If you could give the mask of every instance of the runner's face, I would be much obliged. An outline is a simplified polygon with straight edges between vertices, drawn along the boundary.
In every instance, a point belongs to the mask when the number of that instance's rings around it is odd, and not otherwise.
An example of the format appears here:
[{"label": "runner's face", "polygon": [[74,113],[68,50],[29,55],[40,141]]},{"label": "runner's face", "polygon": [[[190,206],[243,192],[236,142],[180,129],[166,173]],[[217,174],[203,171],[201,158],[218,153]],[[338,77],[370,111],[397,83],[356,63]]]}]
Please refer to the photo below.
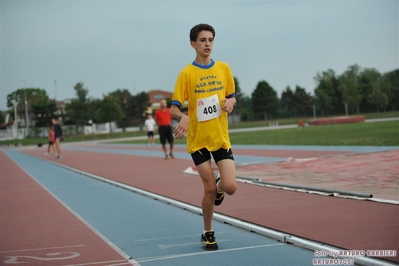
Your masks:
[{"label": "runner's face", "polygon": [[208,31],[201,31],[198,35],[197,39],[195,42],[191,42],[192,47],[195,49],[196,49],[197,53],[198,53],[203,56],[208,56],[211,54],[213,46],[214,40],[212,32]]}]

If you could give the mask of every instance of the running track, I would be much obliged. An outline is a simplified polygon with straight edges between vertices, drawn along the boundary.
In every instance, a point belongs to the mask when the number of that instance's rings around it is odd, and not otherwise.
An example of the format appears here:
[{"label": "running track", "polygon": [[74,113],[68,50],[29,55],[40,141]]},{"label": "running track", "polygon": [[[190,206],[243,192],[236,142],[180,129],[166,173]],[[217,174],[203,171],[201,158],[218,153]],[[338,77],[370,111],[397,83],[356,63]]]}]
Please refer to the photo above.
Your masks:
[{"label": "running track", "polygon": [[[352,250],[390,250],[398,252],[399,234],[399,218],[398,205],[323,196],[283,190],[241,183],[237,192],[233,197],[227,197],[224,203],[216,209],[222,220],[231,217],[277,232],[274,239],[252,233],[215,221],[216,236],[221,247],[218,252],[206,252],[201,250],[198,243],[199,233],[202,227],[202,218],[189,208],[199,207],[202,193],[201,184],[196,176],[186,174],[182,171],[193,164],[182,146],[176,149],[176,160],[164,160],[158,148],[135,145],[70,145],[64,147],[63,160],[57,161],[43,155],[43,149],[34,149],[18,151],[10,150],[1,153],[1,218],[0,252],[2,264],[7,265],[11,262],[27,262],[38,265],[123,265],[127,263],[145,265],[198,265],[205,260],[210,265],[246,265],[312,265],[312,260],[316,258],[312,251],[283,243],[304,240],[300,243],[325,243],[327,247]],[[128,190],[108,184],[67,169],[60,166],[66,166],[132,187],[179,202],[191,211],[186,211]],[[280,157],[268,157],[259,153],[259,149],[234,149],[237,164],[252,162],[276,162],[292,155],[296,151],[280,149]],[[305,158],[311,156],[329,156],[359,152],[352,150],[314,150],[304,149],[299,153]],[[371,261],[383,266],[384,261],[399,262],[398,257],[394,256]],[[359,263],[368,264],[367,258],[362,257]],[[275,240],[281,237],[281,242]]]}]

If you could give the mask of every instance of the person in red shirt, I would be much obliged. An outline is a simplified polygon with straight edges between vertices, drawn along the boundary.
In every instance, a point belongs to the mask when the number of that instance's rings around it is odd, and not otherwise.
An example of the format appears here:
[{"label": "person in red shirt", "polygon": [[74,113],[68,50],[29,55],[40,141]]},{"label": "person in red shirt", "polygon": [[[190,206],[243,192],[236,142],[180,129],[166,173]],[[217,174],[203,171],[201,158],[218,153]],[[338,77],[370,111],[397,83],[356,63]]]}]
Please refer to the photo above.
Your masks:
[{"label": "person in red shirt", "polygon": [[[158,130],[160,138],[160,141],[162,145],[162,148],[165,154],[165,159],[169,159],[169,155],[173,160],[174,157],[173,152],[174,139],[172,131],[171,123],[172,117],[170,113],[170,109],[167,106],[166,100],[162,100],[160,103],[161,105],[160,109],[157,110],[155,114],[155,119],[157,122],[158,126]],[[170,149],[168,154],[166,146],[166,139],[170,145]]]},{"label": "person in red shirt", "polygon": [[51,126],[49,126],[47,127],[48,133],[48,149],[46,153],[45,154],[45,155],[49,155],[51,149],[52,149],[54,154],[56,153],[55,150],[54,144],[55,138],[55,134]]}]

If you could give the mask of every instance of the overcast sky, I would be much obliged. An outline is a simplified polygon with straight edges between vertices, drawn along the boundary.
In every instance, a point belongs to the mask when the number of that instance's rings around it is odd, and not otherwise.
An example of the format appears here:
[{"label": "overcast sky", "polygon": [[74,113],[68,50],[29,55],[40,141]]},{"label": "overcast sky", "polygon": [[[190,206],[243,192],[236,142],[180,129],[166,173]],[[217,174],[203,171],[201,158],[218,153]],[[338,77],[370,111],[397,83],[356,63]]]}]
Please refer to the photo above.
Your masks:
[{"label": "overcast sky", "polygon": [[319,72],[332,69],[340,76],[350,65],[357,64],[363,68],[375,68],[383,73],[399,68],[399,1],[376,0],[372,1],[197,1],[58,1],[39,1],[1,0],[1,71],[0,110],[6,110],[6,98],[9,93],[25,86],[45,89],[50,98],[61,100],[76,97],[73,87],[78,82],[83,82],[91,97],[98,98],[117,89],[127,89],[133,94],[154,89],[173,91],[177,76],[181,69],[194,60],[195,53],[189,44],[189,30],[198,23],[210,23],[216,30],[215,42],[212,57],[215,61],[227,61],[238,80],[242,91],[250,96],[259,81],[266,80],[279,94],[289,85],[293,90],[297,84],[313,94],[315,86],[314,77]]}]

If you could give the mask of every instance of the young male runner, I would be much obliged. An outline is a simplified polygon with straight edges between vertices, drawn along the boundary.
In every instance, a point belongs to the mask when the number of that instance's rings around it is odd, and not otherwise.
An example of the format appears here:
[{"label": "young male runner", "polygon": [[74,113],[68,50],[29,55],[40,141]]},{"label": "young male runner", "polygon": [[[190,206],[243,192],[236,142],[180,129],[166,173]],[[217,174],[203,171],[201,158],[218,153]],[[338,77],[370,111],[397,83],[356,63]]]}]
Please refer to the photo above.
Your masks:
[{"label": "young male runner", "polygon": [[[213,48],[215,33],[214,28],[207,24],[200,24],[193,27],[190,32],[190,43],[196,52],[196,59],[181,71],[178,77],[173,94],[171,112],[172,116],[180,121],[174,132],[176,138],[181,139],[187,132],[187,148],[196,166],[202,181],[204,189],[202,205],[204,228],[201,238],[201,243],[204,248],[214,250],[218,248],[212,227],[212,221],[214,209],[214,205],[220,205],[224,198],[224,192],[230,195],[234,194],[237,188],[235,166],[228,131],[228,113],[231,113],[236,103],[235,96],[235,86],[232,72],[226,63],[212,60],[210,56]],[[220,177],[215,177],[211,165],[211,154],[219,169]],[[180,108],[184,105],[188,100],[188,116],[181,112]]]}]

